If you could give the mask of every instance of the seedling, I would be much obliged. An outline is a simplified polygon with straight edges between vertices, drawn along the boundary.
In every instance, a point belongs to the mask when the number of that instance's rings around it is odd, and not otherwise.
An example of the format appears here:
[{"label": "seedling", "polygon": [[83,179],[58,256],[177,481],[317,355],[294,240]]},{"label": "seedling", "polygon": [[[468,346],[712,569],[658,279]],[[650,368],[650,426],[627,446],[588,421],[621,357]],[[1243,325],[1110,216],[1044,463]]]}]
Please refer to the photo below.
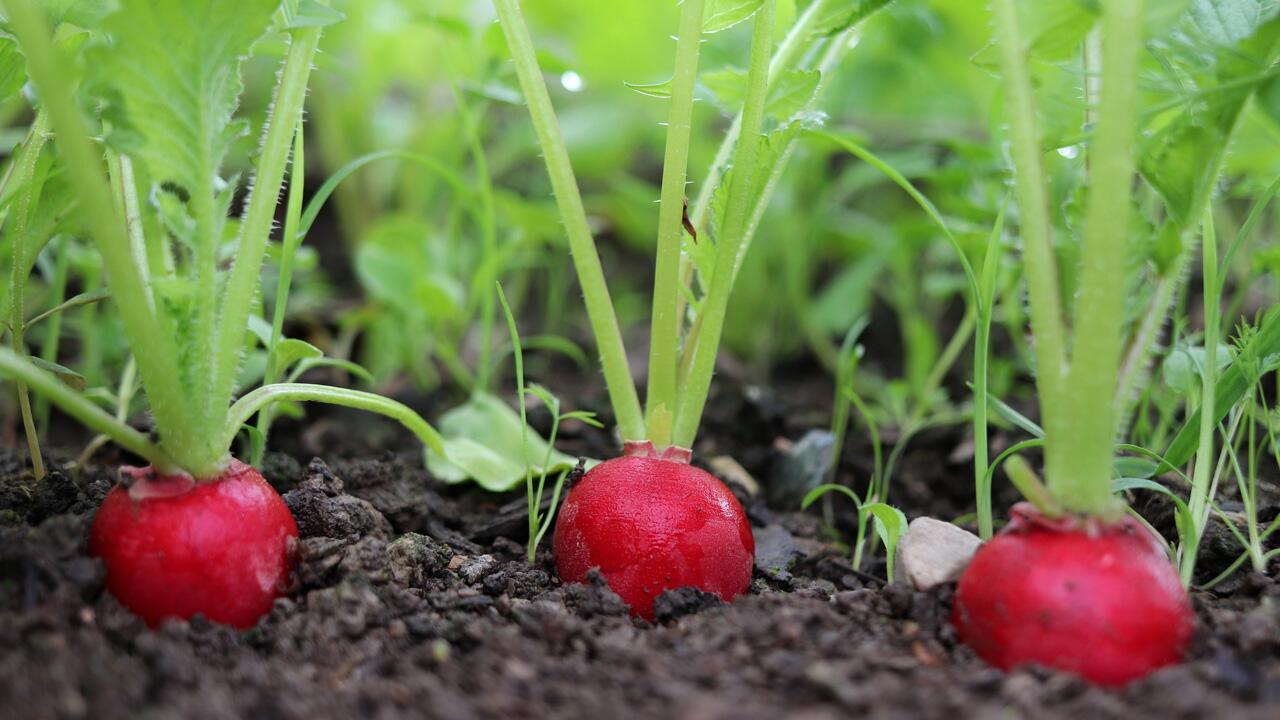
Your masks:
[{"label": "seedling", "polygon": [[[323,25],[334,19],[311,4],[265,0],[231,4],[212,1],[172,4],[125,0],[99,27],[103,38],[86,49],[84,88],[102,108],[107,167],[72,88],[77,83],[68,70],[78,66],[52,41],[43,10],[30,0],[6,0],[3,5],[28,61],[28,70],[57,141],[58,153],[83,222],[95,240],[154,421],[154,438],[127,426],[128,383],[121,383],[120,412],[113,416],[22,355],[0,349],[0,372],[42,394],[65,412],[150,463],[147,467],[123,470],[125,481],[112,490],[95,520],[91,548],[106,564],[108,589],[150,624],[197,613],[238,627],[252,625],[287,585],[296,526],[281,499],[256,471],[231,457],[229,450],[244,425],[263,408],[284,401],[319,401],[382,413],[401,421],[426,443],[440,449],[438,434],[407,406],[369,393],[304,383],[268,383],[232,402],[258,291],[259,276],[292,144],[300,142],[303,99]],[[226,215],[239,182],[219,174],[232,141],[246,130],[233,116],[240,92],[239,66],[259,38],[275,28],[289,38],[242,218],[234,225]],[[271,341],[273,376],[319,351],[300,341],[279,339]],[[226,237],[234,237],[234,262],[225,273],[218,258]],[[289,217],[299,217],[295,200]]]}]

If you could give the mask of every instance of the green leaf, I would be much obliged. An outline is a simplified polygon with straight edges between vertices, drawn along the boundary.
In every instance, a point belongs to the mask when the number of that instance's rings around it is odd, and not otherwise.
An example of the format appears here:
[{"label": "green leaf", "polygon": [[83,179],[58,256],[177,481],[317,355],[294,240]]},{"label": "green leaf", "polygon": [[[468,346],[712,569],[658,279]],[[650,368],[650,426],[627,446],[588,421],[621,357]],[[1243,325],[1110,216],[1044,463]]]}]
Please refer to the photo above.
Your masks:
[{"label": "green leaf", "polygon": [[[821,79],[821,73],[816,70],[791,70],[782,74],[769,88],[765,111],[765,115],[783,122],[805,109],[814,95]],[[736,69],[723,69],[703,74],[699,81],[714,94],[719,105],[727,112],[737,112],[745,102],[746,73]]]},{"label": "green leaf", "polygon": [[448,255],[451,251],[447,243],[431,242],[431,228],[424,219],[400,214],[383,220],[367,230],[356,252],[355,261],[356,276],[369,295],[410,316],[423,316],[439,320],[457,317],[462,311],[464,303],[464,289],[460,281],[448,273]]},{"label": "green leaf", "polygon": [[1036,438],[1044,438],[1045,434],[1043,429],[1039,425],[998,398],[989,394],[988,398],[990,407],[997,415]]},{"label": "green leaf", "polygon": [[846,486],[833,483],[827,483],[818,486],[809,491],[802,500],[801,505],[802,510],[806,509],[820,497],[830,492],[835,492],[839,494],[843,494],[851,500],[860,511],[863,506],[862,501],[854,491]]},{"label": "green leaf", "polygon": [[708,0],[704,9],[703,22],[703,32],[708,34],[718,32],[731,27],[751,17],[764,4],[764,0]]},{"label": "green leaf", "polygon": [[346,16],[340,12],[315,0],[301,0],[297,2],[287,2],[283,5],[286,29],[295,29],[307,27],[326,27],[345,20]]},{"label": "green leaf", "polygon": [[1158,463],[1146,458],[1118,457],[1113,460],[1113,476],[1120,478],[1140,478],[1144,479],[1154,477],[1158,468]]},{"label": "green leaf", "polygon": [[669,79],[662,81],[648,84],[640,83],[624,82],[625,86],[643,95],[663,99],[670,98],[673,79]]},{"label": "green leaf", "polygon": [[1181,535],[1188,529],[1194,527],[1190,511],[1185,501],[1166,487],[1154,481],[1144,478],[1122,477],[1112,481],[1112,493],[1119,493],[1140,489],[1152,491],[1162,494],[1171,499],[1177,509],[1176,524]]},{"label": "green leaf", "polygon": [[[506,492],[525,483],[526,469],[524,442],[519,414],[495,396],[485,393],[475,393],[467,403],[444,414],[438,423],[448,460],[431,452],[427,453],[427,468],[439,479],[448,483],[460,483],[470,479],[491,492]],[[540,464],[548,451],[547,442],[531,427],[527,432],[527,449],[531,473],[540,474],[544,471]],[[550,466],[544,470],[551,473],[575,466],[576,459],[558,451],[552,451]]]},{"label": "green leaf", "polygon": [[0,100],[5,100],[19,92],[27,80],[25,60],[18,50],[16,41],[7,37],[0,37]]},{"label": "green leaf", "polygon": [[231,142],[248,130],[246,124],[231,122],[241,90],[240,62],[269,27],[279,0],[242,0],[234,3],[221,0],[121,0],[118,9],[103,21],[104,38],[87,52],[88,87],[101,104],[110,128],[109,143],[144,166],[154,186],[169,188],[187,200],[199,189],[211,190]]},{"label": "green leaf", "polygon": [[1153,120],[1139,163],[1140,171],[1165,200],[1169,217],[1182,229],[1196,223],[1214,185],[1219,167],[1242,111],[1276,59],[1280,37],[1280,20],[1258,0],[1195,0],[1180,32],[1192,46],[1174,54],[1181,69],[1172,81],[1181,87],[1195,77],[1202,86],[1189,93],[1185,109],[1171,120],[1159,114]]},{"label": "green leaf", "polygon": [[[1220,421],[1245,394],[1251,382],[1239,365],[1232,364],[1218,379],[1215,390],[1215,423]],[[1161,471],[1182,466],[1195,454],[1199,441],[1201,411],[1197,410],[1188,418],[1164,455],[1168,464],[1161,466]],[[1241,349],[1241,354],[1247,354],[1254,357],[1263,358],[1280,353],[1280,307],[1273,307],[1262,322],[1261,326],[1245,348]]]},{"label": "green leaf", "polygon": [[27,321],[23,328],[27,330],[40,322],[52,316],[77,307],[93,304],[108,298],[110,294],[106,287],[97,290],[80,293],[52,308],[43,312]]},{"label": "green leaf", "polygon": [[814,33],[818,35],[831,35],[839,33],[851,27],[892,3],[895,0],[846,0],[842,1],[836,0],[816,22],[814,28]]},{"label": "green leaf", "polygon": [[83,391],[86,386],[86,378],[72,369],[36,356],[29,356],[28,360],[34,365],[54,375],[66,385],[77,391]]},{"label": "green leaf", "polygon": [[323,352],[312,344],[297,339],[285,338],[274,348],[276,367],[279,371],[283,371],[300,360],[309,359],[317,359],[323,356]]},{"label": "green leaf", "polygon": [[878,502],[865,505],[863,509],[875,518],[875,529],[886,549],[886,573],[888,582],[893,583],[896,548],[899,540],[906,531],[908,524],[905,516],[900,510],[885,503]]}]

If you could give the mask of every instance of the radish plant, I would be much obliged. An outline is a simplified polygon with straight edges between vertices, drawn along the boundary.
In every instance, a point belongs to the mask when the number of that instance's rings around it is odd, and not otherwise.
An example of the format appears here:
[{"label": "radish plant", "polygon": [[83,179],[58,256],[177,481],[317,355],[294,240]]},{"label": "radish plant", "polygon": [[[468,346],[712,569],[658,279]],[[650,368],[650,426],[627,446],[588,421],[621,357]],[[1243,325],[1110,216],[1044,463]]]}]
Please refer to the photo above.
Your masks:
[{"label": "radish plant", "polygon": [[[95,519],[90,548],[104,560],[110,592],[150,624],[201,612],[212,620],[243,627],[253,624],[287,585],[296,526],[281,499],[256,471],[231,457],[230,448],[248,420],[275,402],[317,401],[364,409],[397,418],[429,445],[441,449],[436,431],[405,405],[368,393],[305,383],[271,382],[233,400],[259,292],[260,273],[292,147],[299,138],[304,97],[323,26],[335,20],[333,12],[319,2],[263,0],[231,4],[209,0],[182,4],[126,0],[103,19],[79,64],[53,41],[43,9],[31,0],[5,0],[3,7],[23,53],[40,101],[39,117],[47,117],[80,221],[96,244],[155,425],[151,437],[123,423],[124,412],[111,415],[21,354],[0,349],[0,371],[45,397],[75,419],[149,462],[148,467],[123,470],[123,482],[111,491]],[[281,33],[287,44],[241,217],[227,216],[242,183],[221,173],[234,141],[249,130],[234,114],[241,91],[240,67],[261,37]],[[273,376],[315,353],[304,342],[285,340],[271,343]],[[102,113],[100,128],[85,117],[76,88]],[[83,78],[70,71],[83,66]]]},{"label": "radish plant", "polygon": [[1071,328],[1065,325],[1036,110],[1018,9],[1014,0],[994,0],[993,13],[1003,72],[1034,346],[1039,403],[1044,430],[1045,483],[1042,487],[1025,461],[1006,466],[1030,502],[1014,507],[1010,524],[980,550],[959,581],[952,618],[962,638],[984,658],[1001,669],[1034,662],[1070,671],[1100,684],[1122,684],[1180,660],[1191,638],[1191,605],[1160,542],[1136,521],[1126,516],[1111,487],[1115,437],[1120,414],[1116,395],[1121,376],[1126,279],[1138,128],[1138,81],[1144,23],[1142,1],[1114,0],[1100,3],[1100,77],[1095,120],[1088,146],[1088,194]]},{"label": "radish plant", "polygon": [[[685,0],[680,7],[672,80],[642,90],[668,99],[667,137],[658,217],[647,395],[643,409],[630,372],[619,326],[566,148],[518,0],[494,0],[547,168],[583,294],[625,455],[594,467],[565,497],[554,538],[558,569],[564,581],[582,581],[591,567],[599,567],[612,588],[642,617],[653,618],[653,601],[665,589],[691,585],[729,600],[746,590],[752,573],[754,541],[742,507],[717,479],[688,464],[710,386],[733,283],[773,186],[801,130],[816,120],[808,113],[817,92],[848,48],[851,29],[885,2],[848,5],[819,0],[809,3],[775,50],[776,0]],[[688,156],[700,51],[705,35],[750,19],[752,32],[747,71],[722,77],[741,100],[741,107],[687,217],[685,212]]]}]

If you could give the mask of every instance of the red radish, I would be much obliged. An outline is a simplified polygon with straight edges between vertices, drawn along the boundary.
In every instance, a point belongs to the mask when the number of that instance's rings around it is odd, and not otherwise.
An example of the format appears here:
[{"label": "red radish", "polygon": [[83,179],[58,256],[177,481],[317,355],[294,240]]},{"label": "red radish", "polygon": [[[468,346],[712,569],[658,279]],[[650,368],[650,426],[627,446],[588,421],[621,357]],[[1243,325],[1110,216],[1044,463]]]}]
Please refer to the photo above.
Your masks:
[{"label": "red radish", "polygon": [[1013,507],[1010,524],[979,550],[958,583],[952,618],[961,638],[987,662],[1004,670],[1032,663],[1070,672],[1100,685],[1119,686],[1181,660],[1193,633],[1193,615],[1187,594],[1159,541],[1135,519],[1127,516],[1110,524],[1095,518],[1049,519],[1026,502]]},{"label": "red radish", "polygon": [[285,502],[254,468],[233,459],[224,473],[212,481],[196,482],[188,476],[159,476],[150,468],[124,468],[135,481],[128,487],[117,485],[107,496],[95,518],[90,537],[90,551],[105,562],[108,590],[124,605],[154,628],[169,617],[186,619],[198,613],[215,622],[246,628],[255,624],[287,587],[298,528]]},{"label": "red radish", "polygon": [[627,603],[634,615],[654,620],[654,601],[664,590],[692,586],[728,601],[745,592],[751,580],[755,542],[743,509],[731,492],[714,476],[688,464],[689,452],[671,448],[660,457],[647,443],[628,443],[628,455],[602,463],[588,472],[569,492],[558,517],[553,542],[558,572],[564,582],[583,582],[591,568],[598,568],[612,590]]}]

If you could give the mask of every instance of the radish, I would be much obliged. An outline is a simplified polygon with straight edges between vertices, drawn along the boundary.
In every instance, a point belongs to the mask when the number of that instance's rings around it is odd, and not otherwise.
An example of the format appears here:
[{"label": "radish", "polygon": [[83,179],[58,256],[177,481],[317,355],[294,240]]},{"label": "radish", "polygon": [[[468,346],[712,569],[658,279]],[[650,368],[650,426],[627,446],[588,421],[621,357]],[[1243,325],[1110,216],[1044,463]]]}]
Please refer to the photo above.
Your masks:
[{"label": "radish", "polygon": [[1110,523],[1096,519],[1048,518],[1026,502],[1012,509],[1010,523],[977,553],[957,587],[952,618],[961,638],[983,659],[1002,670],[1033,663],[1065,670],[1102,685],[1121,685],[1181,659],[1193,633],[1193,614],[1187,597],[1161,543],[1147,529],[1130,516]]},{"label": "radish", "polygon": [[90,551],[102,559],[106,569],[108,590],[122,603],[154,628],[167,618],[188,618],[199,612],[212,621],[247,629],[288,589],[294,544],[298,536],[298,527],[283,500],[255,469],[233,459],[220,477],[198,483],[188,476],[162,476],[147,468],[124,468],[121,473],[133,481],[113,488],[98,511],[91,530]]},{"label": "radish", "polygon": [[[723,17],[707,9],[707,0],[681,2],[666,127],[667,133],[659,208],[646,404],[641,405],[591,229],[537,55],[518,0],[494,1],[547,169],[592,328],[625,456],[596,466],[567,494],[553,540],[558,571],[565,582],[581,582],[595,566],[638,616],[653,618],[653,601],[663,590],[688,585],[730,601],[748,589],[755,545],[742,507],[715,478],[687,464],[707,400],[737,267],[767,201],[768,191],[758,192],[774,169],[773,158],[761,152],[767,101],[777,2],[767,0],[732,21],[751,19],[753,27],[742,110],[712,168],[708,184],[691,217],[685,213],[688,157],[699,53],[704,33],[725,28]],[[714,188],[722,188],[714,246],[696,269],[682,252],[683,229],[706,223]],[[794,32],[807,43],[821,14],[819,2],[798,19]],[[834,63],[843,53],[819,53]],[[852,44],[836,39],[835,46],[842,49]],[[537,511],[530,492],[530,515]]]},{"label": "radish", "polygon": [[634,444],[629,455],[604,462],[591,469],[569,492],[558,517],[553,540],[557,569],[564,582],[584,582],[590,570],[597,567],[611,589],[625,601],[635,615],[653,621],[653,602],[664,590],[692,586],[728,601],[745,592],[752,578],[754,539],[743,509],[731,492],[712,475],[688,464],[687,454],[671,453],[659,457],[648,443]]},{"label": "radish", "polygon": [[[113,415],[19,353],[0,347],[0,372],[44,396],[81,423],[149,462],[151,467],[124,472],[133,482],[110,491],[94,522],[90,545],[106,566],[108,590],[149,624],[198,614],[241,628],[251,626],[289,585],[290,547],[298,529],[282,500],[257,472],[231,457],[230,450],[250,419],[279,402],[318,401],[381,413],[399,420],[436,452],[445,454],[439,434],[407,406],[370,393],[312,384],[274,381],[330,361],[305,341],[281,338],[288,282],[279,283],[270,334],[266,383],[240,397],[241,368],[263,264],[289,160],[293,159],[280,269],[283,280],[317,205],[302,212],[303,143],[302,110],[322,26],[277,26],[279,1],[155,3],[144,0],[120,0],[85,44],[83,63],[63,56],[66,44],[54,44],[44,9],[31,0],[2,0],[9,26],[18,40],[59,148],[56,161],[75,191],[81,226],[91,230],[154,423],[154,436],[130,427],[128,400]],[[244,215],[233,225],[223,210],[238,189],[220,174],[240,122],[231,116],[238,100],[240,66],[260,37],[278,37],[282,28],[289,41],[254,164]],[[169,218],[182,217],[181,229],[158,215],[160,202],[138,202],[125,177],[149,181],[142,196],[168,198]],[[113,123],[91,129],[81,109],[100,104],[112,107]],[[225,270],[222,249],[234,234],[234,263]],[[76,86],[101,95],[91,104],[71,94]],[[251,438],[259,455],[270,417]],[[221,78],[220,82],[192,83],[192,76]],[[200,153],[173,153],[171,148],[201,148]],[[112,130],[128,127],[127,137]]]},{"label": "radish", "polygon": [[[1032,662],[1073,673],[1100,685],[1122,685],[1182,659],[1193,633],[1192,612],[1186,590],[1164,547],[1111,493],[1117,430],[1121,425],[1117,402],[1124,327],[1134,176],[1139,64],[1143,12],[1141,0],[1105,0],[1101,5],[1101,86],[1088,148],[1088,198],[1071,322],[1066,324],[1050,219],[1035,103],[1015,1],[995,0],[992,4],[1002,63],[1034,346],[1043,438],[1027,441],[1001,455],[1010,478],[1031,504],[1015,505],[1009,526],[980,549],[959,580],[951,618],[961,638],[988,662],[1004,670]],[[985,467],[985,447],[976,467],[980,534],[991,537],[990,468]],[[1044,446],[1044,484],[1024,459],[1011,452],[1033,445]],[[986,407],[986,395],[975,397],[975,406]]]}]

